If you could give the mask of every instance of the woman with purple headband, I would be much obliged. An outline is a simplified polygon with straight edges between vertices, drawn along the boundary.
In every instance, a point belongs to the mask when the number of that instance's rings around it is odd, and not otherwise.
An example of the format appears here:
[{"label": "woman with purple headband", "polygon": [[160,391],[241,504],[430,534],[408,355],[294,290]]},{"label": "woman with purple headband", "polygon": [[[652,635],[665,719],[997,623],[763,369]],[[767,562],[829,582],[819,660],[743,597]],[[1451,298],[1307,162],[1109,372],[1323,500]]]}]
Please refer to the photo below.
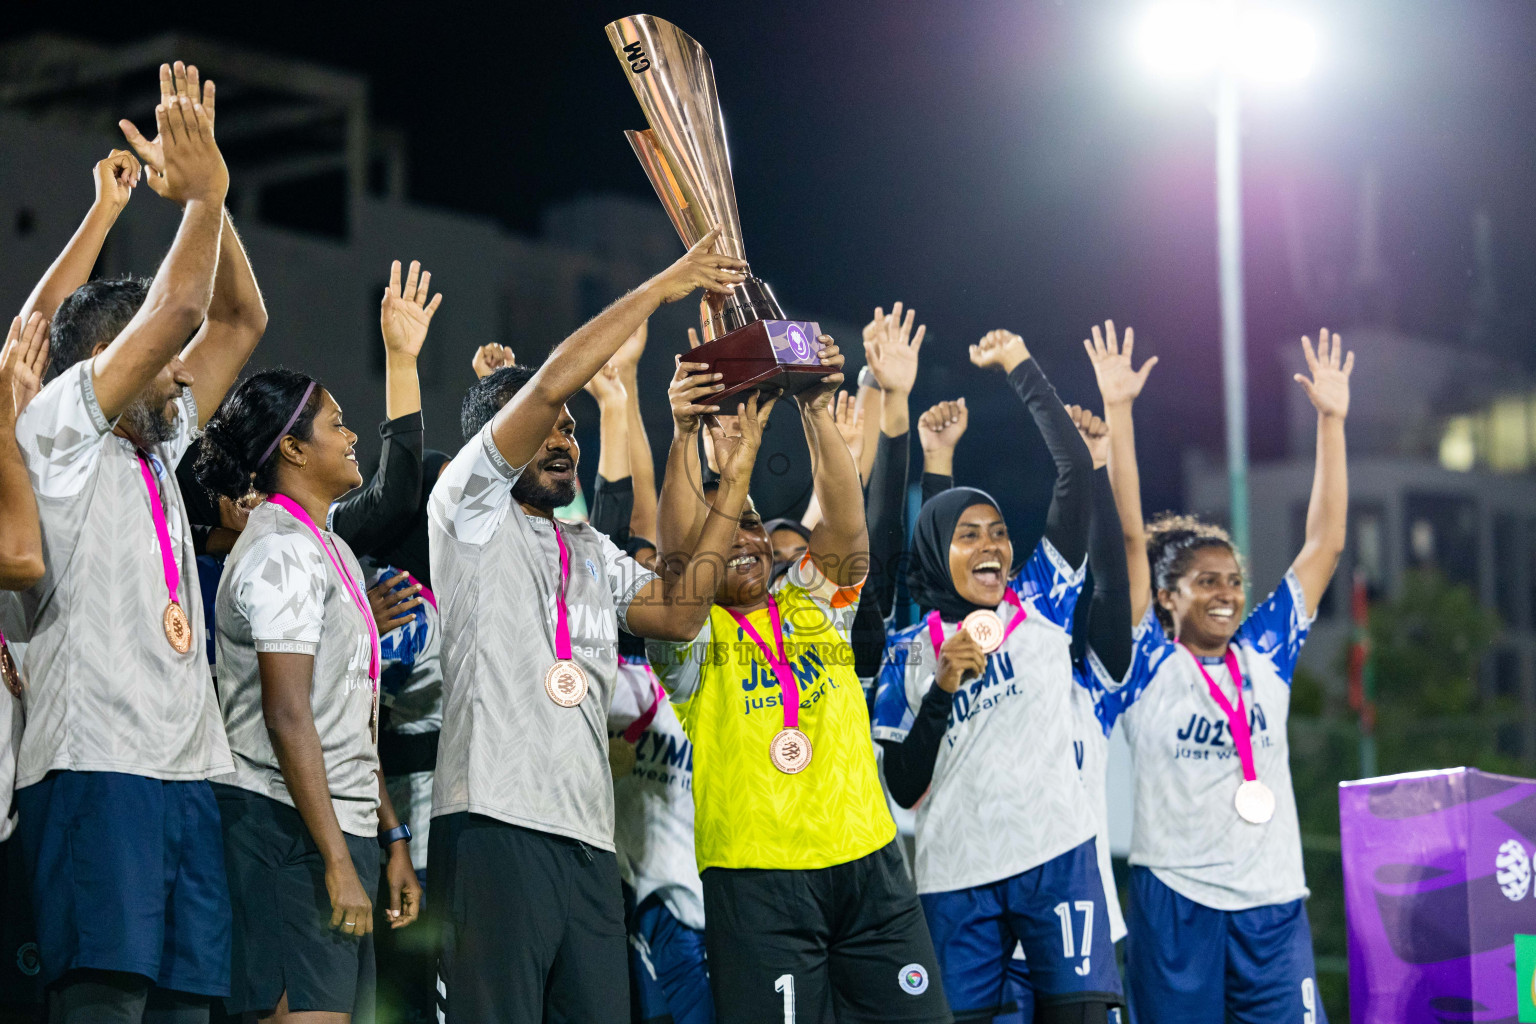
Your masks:
[{"label": "woman with purple headband", "polygon": [[251,376],[232,392],[203,435],[196,468],[197,479],[210,492],[251,508],[247,524],[228,558],[216,599],[220,702],[236,770],[217,785],[234,919],[233,966],[228,1012],[246,1019],[286,1018],[303,1012],[372,1018],[375,976],[370,893],[378,889],[379,857],[375,842],[387,850],[391,927],[404,927],[417,917],[421,894],[408,852],[409,830],[399,824],[382,781],[377,753],[379,641],[359,562],[347,543],[324,527],[331,503],[362,483],[353,448],[356,441],[332,395],[314,379],[291,370],[273,368]]}]

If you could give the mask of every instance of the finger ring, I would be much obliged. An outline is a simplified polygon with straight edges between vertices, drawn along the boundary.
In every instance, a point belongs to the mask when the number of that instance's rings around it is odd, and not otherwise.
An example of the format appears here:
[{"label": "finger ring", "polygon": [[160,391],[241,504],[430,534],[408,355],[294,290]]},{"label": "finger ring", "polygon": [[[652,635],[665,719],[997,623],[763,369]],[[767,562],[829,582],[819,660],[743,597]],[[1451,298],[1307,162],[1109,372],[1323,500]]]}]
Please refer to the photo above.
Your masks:
[{"label": "finger ring", "polygon": [[355,928],[355,922],[346,921],[348,922],[343,922],[343,927],[349,929]]}]

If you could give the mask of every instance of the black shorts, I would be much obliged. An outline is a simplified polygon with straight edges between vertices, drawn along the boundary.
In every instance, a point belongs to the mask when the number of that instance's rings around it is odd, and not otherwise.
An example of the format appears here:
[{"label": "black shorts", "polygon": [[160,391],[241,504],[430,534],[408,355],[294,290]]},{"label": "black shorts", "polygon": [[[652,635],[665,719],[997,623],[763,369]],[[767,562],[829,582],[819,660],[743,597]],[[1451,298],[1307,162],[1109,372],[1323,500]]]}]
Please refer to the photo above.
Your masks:
[{"label": "black shorts", "polygon": [[[224,1004],[229,1015],[271,1012],[286,990],[290,1012],[316,1011],[353,1014],[354,1019],[372,1020],[375,1001],[375,971],[373,935],[356,936],[330,927],[332,904],[325,884],[323,859],[296,809],[268,797],[228,785],[214,784],[223,827],[225,857],[233,915],[231,994]],[[373,894],[378,888],[381,856],[376,839],[343,834],[364,891]]]},{"label": "black shorts", "polygon": [[41,963],[28,876],[23,867],[19,842],[13,838],[0,844],[0,1007],[15,1009],[42,1006],[44,991],[41,975]]},{"label": "black shorts", "polygon": [[800,1024],[884,1022],[951,1022],[929,931],[911,879],[894,843],[848,864],[813,870],[708,869],[702,873],[706,922],[705,939],[715,1004],[721,1021],[796,1021]]},{"label": "black shorts", "polygon": [[449,1024],[561,1024],[630,1024],[626,934],[620,879],[615,855],[569,838],[512,825],[487,817],[461,812],[433,818],[430,831],[427,912],[443,943],[438,968],[439,1009]]}]

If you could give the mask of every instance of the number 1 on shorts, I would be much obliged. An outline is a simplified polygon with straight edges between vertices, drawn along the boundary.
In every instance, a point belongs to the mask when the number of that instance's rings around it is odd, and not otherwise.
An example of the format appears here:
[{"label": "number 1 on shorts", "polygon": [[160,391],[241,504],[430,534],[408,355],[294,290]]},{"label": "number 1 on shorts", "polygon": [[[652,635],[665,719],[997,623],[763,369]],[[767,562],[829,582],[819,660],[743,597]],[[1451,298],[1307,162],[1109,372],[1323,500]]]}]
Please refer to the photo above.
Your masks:
[{"label": "number 1 on shorts", "polygon": [[784,1024],[795,1024],[796,1019],[795,998],[795,980],[793,974],[783,974],[775,980],[775,991],[783,993]]},{"label": "number 1 on shorts", "polygon": [[[1065,901],[1056,905],[1055,912],[1060,920],[1064,959],[1074,959],[1080,948],[1082,961],[1075,969],[1075,973],[1079,976],[1085,977],[1090,973],[1093,930],[1094,904],[1093,900],[1080,900],[1070,904]],[[1082,935],[1080,944],[1075,941],[1072,916],[1073,908],[1083,915]]]}]

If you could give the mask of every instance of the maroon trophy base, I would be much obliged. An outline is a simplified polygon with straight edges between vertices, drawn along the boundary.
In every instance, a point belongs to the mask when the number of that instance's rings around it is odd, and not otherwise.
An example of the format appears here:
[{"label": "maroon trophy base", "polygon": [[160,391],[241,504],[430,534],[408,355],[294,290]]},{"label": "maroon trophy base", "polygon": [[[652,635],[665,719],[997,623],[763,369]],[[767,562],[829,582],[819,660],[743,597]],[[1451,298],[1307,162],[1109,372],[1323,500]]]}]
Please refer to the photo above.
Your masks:
[{"label": "maroon trophy base", "polygon": [[762,394],[791,396],[813,386],[835,369],[820,363],[818,355],[820,327],[815,321],[758,320],[687,352],[684,360],[708,365],[711,372],[721,373],[724,390],[713,397],[712,404],[721,404],[723,414],[734,414],[734,408],[726,408],[723,399],[738,398],[743,402],[753,390]]}]

